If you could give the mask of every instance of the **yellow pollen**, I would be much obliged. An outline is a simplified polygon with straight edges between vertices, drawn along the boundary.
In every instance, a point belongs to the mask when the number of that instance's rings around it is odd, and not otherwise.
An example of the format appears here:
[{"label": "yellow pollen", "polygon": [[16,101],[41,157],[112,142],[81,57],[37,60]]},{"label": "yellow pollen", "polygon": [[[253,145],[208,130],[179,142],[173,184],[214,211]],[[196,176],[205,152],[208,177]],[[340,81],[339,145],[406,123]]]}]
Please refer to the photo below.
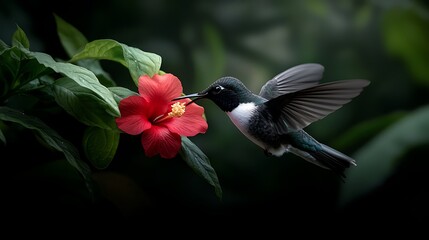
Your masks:
[{"label": "yellow pollen", "polygon": [[171,105],[171,112],[167,113],[169,114],[164,114],[157,117],[153,119],[153,122],[156,123],[169,119],[175,117],[181,117],[185,112],[186,104],[184,103],[177,102]]},{"label": "yellow pollen", "polygon": [[185,103],[181,102],[177,102],[171,105],[171,112],[168,113],[168,117],[180,117],[185,113],[185,109],[186,107]]}]

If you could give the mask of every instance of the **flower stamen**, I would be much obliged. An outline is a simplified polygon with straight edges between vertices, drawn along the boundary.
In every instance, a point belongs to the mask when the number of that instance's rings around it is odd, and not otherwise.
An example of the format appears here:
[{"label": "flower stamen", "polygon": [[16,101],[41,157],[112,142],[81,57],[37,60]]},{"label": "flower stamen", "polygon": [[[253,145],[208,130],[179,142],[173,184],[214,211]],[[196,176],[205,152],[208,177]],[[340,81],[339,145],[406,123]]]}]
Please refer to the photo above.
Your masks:
[{"label": "flower stamen", "polygon": [[171,105],[171,112],[170,112],[166,115],[161,115],[157,117],[153,120],[154,123],[159,122],[166,120],[170,118],[177,117],[177,118],[182,116],[185,112],[186,106],[186,104],[182,102],[177,102]]},{"label": "flower stamen", "polygon": [[172,106],[171,112],[168,113],[168,116],[171,117],[180,117],[185,113],[185,109],[186,107],[185,103],[181,102],[177,102],[171,105],[171,108]]}]

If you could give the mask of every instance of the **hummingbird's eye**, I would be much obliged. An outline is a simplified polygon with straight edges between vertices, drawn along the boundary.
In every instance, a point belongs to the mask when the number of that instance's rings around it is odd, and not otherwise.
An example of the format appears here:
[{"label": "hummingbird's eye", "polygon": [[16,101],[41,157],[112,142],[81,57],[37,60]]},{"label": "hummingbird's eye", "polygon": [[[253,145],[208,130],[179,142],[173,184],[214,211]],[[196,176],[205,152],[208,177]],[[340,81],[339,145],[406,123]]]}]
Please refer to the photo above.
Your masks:
[{"label": "hummingbird's eye", "polygon": [[218,85],[219,86],[215,86],[213,89],[213,93],[215,94],[218,94],[220,92],[224,89],[222,86]]}]

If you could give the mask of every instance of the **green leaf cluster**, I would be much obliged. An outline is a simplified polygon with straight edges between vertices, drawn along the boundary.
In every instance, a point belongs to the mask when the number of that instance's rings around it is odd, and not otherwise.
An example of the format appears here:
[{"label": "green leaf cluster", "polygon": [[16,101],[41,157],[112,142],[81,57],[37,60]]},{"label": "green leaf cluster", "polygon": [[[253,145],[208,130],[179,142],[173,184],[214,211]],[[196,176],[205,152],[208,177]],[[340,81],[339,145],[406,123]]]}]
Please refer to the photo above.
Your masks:
[{"label": "green leaf cluster", "polygon": [[[132,80],[137,85],[139,76],[161,73],[161,57],[153,53],[145,52],[141,50],[110,39],[102,39],[89,42],[82,33],[59,17],[55,16],[59,39],[70,60],[55,59],[47,53],[30,51],[30,42],[23,30],[19,26],[13,35],[10,46],[0,39],[0,140],[7,145],[7,135],[3,133],[9,121],[35,132],[46,146],[64,154],[65,159],[81,174],[91,193],[92,189],[90,170],[87,160],[97,169],[103,169],[107,168],[115,156],[120,140],[120,132],[115,123],[115,118],[120,116],[118,104],[121,99],[138,93],[118,85],[102,67],[100,60],[105,60],[119,63],[128,69]],[[41,119],[28,114],[48,109],[33,109],[41,101],[48,101],[64,111],[71,117],[85,128],[82,138],[82,148],[85,158],[79,156],[79,148],[67,140],[67,136],[62,136]],[[183,138],[182,153],[183,158],[192,168],[199,175],[215,187],[217,196],[221,196],[220,186],[216,175],[207,158],[201,150],[187,138]]]}]

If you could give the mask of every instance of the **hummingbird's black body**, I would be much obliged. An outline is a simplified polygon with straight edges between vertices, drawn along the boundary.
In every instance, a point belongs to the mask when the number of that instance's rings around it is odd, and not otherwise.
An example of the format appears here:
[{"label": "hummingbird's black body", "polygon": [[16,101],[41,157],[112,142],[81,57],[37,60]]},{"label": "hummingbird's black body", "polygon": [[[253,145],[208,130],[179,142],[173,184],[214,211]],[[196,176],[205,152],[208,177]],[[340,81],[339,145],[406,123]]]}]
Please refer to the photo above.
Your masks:
[{"label": "hummingbird's black body", "polygon": [[281,156],[287,152],[293,153],[323,168],[330,169],[344,177],[344,170],[351,165],[356,165],[355,160],[332,148],[317,141],[303,130],[307,126],[313,122],[321,119],[339,108],[356,96],[370,83],[366,80],[347,80],[325,83],[319,83],[324,71],[323,65],[315,64],[302,64],[287,70],[279,74],[265,84],[258,95],[253,93],[238,79],[231,77],[224,77],[217,80],[205,90],[201,92],[184,96],[174,99],[195,98],[193,101],[203,98],[207,98],[211,100],[229,116],[231,120],[246,137],[262,148],[267,155]]}]

